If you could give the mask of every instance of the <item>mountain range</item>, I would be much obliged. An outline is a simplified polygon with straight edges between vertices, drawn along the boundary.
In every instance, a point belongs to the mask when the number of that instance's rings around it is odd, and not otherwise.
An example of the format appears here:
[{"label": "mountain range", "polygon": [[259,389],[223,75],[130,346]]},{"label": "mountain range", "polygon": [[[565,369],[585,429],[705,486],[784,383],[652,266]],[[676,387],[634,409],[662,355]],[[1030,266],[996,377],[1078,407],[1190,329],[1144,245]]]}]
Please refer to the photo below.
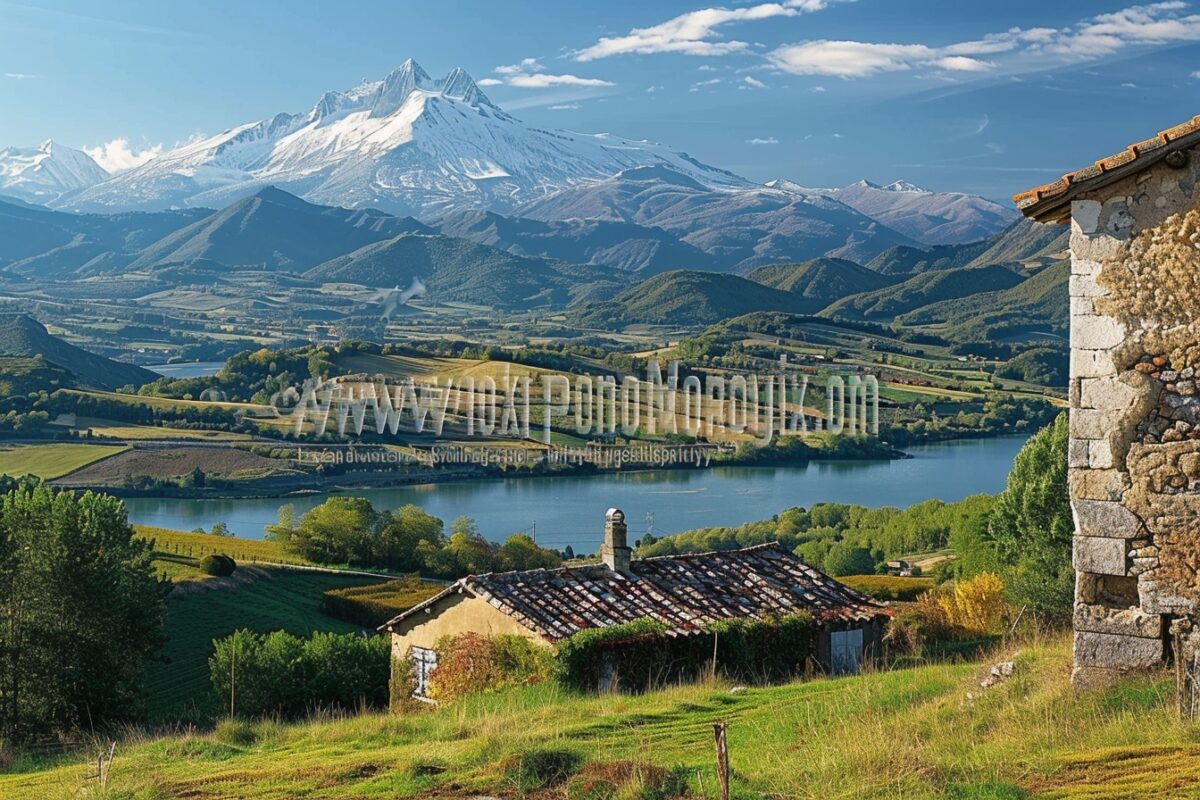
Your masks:
[{"label": "mountain range", "polygon": [[[0,150],[0,194],[64,210],[103,213],[194,208],[223,208],[270,185],[317,204],[355,209],[371,208],[440,224],[466,238],[522,254],[654,272],[681,266],[743,271],[768,263],[828,255],[865,260],[893,246],[962,243],[994,234],[1016,220],[1013,208],[962,193],[928,192],[901,180],[886,187],[861,181],[841,189],[808,189],[785,179],[761,185],[661,144],[606,134],[585,134],[530,126],[496,106],[463,69],[456,68],[437,80],[410,59],[381,79],[321,95],[307,112],[274,114],[165,151],[134,168],[110,176],[85,153],[48,142],[36,148]],[[550,233],[485,224],[461,215],[480,212],[561,224]],[[623,223],[637,228],[590,228],[577,221]]]}]

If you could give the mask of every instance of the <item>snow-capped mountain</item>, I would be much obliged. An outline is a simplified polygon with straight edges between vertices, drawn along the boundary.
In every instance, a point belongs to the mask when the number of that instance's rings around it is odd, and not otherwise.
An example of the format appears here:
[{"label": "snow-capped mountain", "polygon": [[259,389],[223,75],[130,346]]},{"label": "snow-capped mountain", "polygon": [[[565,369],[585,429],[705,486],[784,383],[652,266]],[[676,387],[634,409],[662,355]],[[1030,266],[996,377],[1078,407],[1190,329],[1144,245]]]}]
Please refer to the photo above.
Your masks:
[{"label": "snow-capped mountain", "polygon": [[441,79],[433,79],[411,58],[384,78],[343,91],[326,92],[307,113],[278,115],[235,127],[215,136],[185,145],[52,204],[59,208],[95,211],[196,206],[220,207],[271,184],[313,202],[352,208],[372,206],[393,212],[426,216],[452,209],[473,208],[504,211],[578,183],[606,178],[633,166],[663,165],[711,187],[745,187],[749,182],[658,144],[602,134],[588,135],[530,127],[493,104],[464,70],[457,68]]},{"label": "snow-capped mountain", "polygon": [[30,202],[45,204],[54,200],[66,193],[95,185],[110,176],[86,153],[47,140],[35,147],[22,148],[10,147],[0,149],[0,195],[6,195]]},{"label": "snow-capped mountain", "polygon": [[866,180],[861,180],[840,189],[811,189],[784,179],[777,179],[766,183],[769,187],[804,195],[820,194],[832,198],[925,245],[956,244],[984,239],[1010,227],[1019,216],[1014,208],[976,195],[954,192],[932,192],[902,179],[887,185],[879,185]]}]

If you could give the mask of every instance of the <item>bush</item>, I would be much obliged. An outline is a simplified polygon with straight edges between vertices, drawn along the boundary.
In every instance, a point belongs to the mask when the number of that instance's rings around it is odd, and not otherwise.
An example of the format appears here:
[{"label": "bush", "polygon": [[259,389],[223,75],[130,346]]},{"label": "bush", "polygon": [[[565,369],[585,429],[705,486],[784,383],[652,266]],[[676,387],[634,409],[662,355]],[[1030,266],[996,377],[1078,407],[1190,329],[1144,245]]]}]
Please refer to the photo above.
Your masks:
[{"label": "bush", "polygon": [[251,717],[272,714],[295,718],[320,708],[354,710],[362,706],[385,708],[388,703],[390,643],[384,636],[365,637],[355,634],[314,633],[310,638],[297,637],[284,631],[263,634],[242,629],[215,643],[215,651],[209,660],[211,682],[219,704],[228,707],[231,677],[236,678],[234,714]]},{"label": "bush", "polygon": [[881,575],[856,575],[839,578],[839,582],[861,593],[881,600],[896,601],[915,601],[919,595],[933,589],[936,584],[934,578],[916,577],[905,577]]},{"label": "bush", "polygon": [[236,562],[229,556],[222,554],[209,554],[202,557],[199,563],[200,570],[206,574],[218,577],[223,577],[231,575],[237,568]]},{"label": "bush", "polygon": [[503,768],[506,779],[520,791],[524,792],[552,788],[565,782],[577,771],[582,760],[578,753],[569,750],[551,749],[536,749],[520,753],[506,761]]},{"label": "bush", "polygon": [[514,686],[536,683],[551,677],[554,672],[552,651],[522,637],[511,635],[484,636],[476,633],[467,633],[454,637],[445,637],[434,645],[439,659],[430,679],[430,698],[438,700],[452,700],[477,692],[495,691]]},{"label": "bush", "polygon": [[937,590],[922,597],[922,602],[936,604],[942,611],[949,626],[967,635],[985,635],[999,632],[1011,609],[1005,600],[1005,589],[1003,581],[995,574],[986,572],[973,577],[944,585]]},{"label": "bush", "polygon": [[593,762],[586,765],[570,780],[565,788],[566,800],[615,800],[619,798],[636,798],[640,800],[665,800],[686,795],[688,788],[686,768],[678,767],[668,770],[648,763],[629,761],[614,761],[610,762]]},{"label": "bush", "polygon": [[770,682],[788,679],[803,671],[813,651],[814,624],[808,614],[794,614],[772,619],[723,621],[696,635],[669,637],[662,623],[645,619],[621,625],[583,630],[558,645],[557,665],[560,679],[567,686],[586,691],[609,684],[636,691],[667,683],[693,680],[713,670],[714,637],[716,638],[716,672],[738,681]]}]

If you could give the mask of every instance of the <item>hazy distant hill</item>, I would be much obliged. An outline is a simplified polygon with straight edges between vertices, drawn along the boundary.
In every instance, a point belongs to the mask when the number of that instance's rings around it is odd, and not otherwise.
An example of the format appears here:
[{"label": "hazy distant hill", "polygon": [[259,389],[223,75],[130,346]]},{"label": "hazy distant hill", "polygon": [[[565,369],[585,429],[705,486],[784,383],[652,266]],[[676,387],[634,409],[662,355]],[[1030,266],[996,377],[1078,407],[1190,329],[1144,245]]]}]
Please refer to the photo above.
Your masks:
[{"label": "hazy distant hill", "polygon": [[850,295],[877,290],[896,281],[848,260],[823,257],[800,264],[775,265],[758,268],[746,276],[750,280],[798,295],[806,301],[805,310],[814,313],[834,302]]},{"label": "hazy distant hill", "polygon": [[571,187],[517,209],[519,215],[545,221],[568,219],[595,219],[659,227],[679,237],[682,241],[706,253],[730,271],[744,272],[771,263],[794,263],[825,255],[863,261],[896,244],[915,244],[910,239],[843,204],[822,195],[804,195],[763,186],[735,191],[714,191],[691,178],[663,166],[630,168],[611,178]]},{"label": "hazy distant hill", "polygon": [[1009,288],[1021,282],[1023,278],[1011,269],[997,264],[985,267],[961,268],[920,273],[898,284],[846,298],[832,304],[822,312],[823,316],[890,322],[898,316],[931,303],[965,297],[982,292]]},{"label": "hazy distant hill", "polygon": [[572,284],[587,282],[578,276],[572,278],[553,262],[545,259],[519,256],[488,246],[440,235],[406,234],[360,248],[319,265],[305,274],[310,279],[327,282],[347,282],[380,288],[407,287],[415,277],[426,285],[430,300],[467,302],[504,308],[519,308],[548,305],[567,305]]},{"label": "hazy distant hill", "polygon": [[24,203],[0,200],[0,269],[38,277],[55,277],[73,272],[109,253],[113,262],[122,266],[132,261],[140,249],[211,212],[200,210],[147,213],[125,213],[113,215],[81,215],[52,211]]},{"label": "hazy distant hill", "polygon": [[1065,250],[1068,245],[1069,231],[1062,226],[1048,225],[1022,219],[1006,229],[986,239],[964,244],[923,247],[899,246],[886,250],[866,264],[870,269],[885,274],[904,274],[994,264],[1013,264]]},{"label": "hazy distant hill", "polygon": [[445,234],[500,248],[519,255],[538,256],[579,264],[596,264],[634,271],[647,275],[674,269],[715,270],[723,267],[720,260],[660,228],[621,221],[577,218],[549,221],[504,216],[493,212],[474,210],[451,212],[429,223]]},{"label": "hazy distant hill", "polygon": [[338,255],[407,232],[430,230],[412,218],[393,216],[372,210],[355,210],[313,205],[283,191],[268,187],[177,231],[145,249],[130,267],[134,269],[205,259],[229,265],[302,272]]},{"label": "hazy distant hill", "polygon": [[[979,196],[956,192],[932,192],[902,180],[883,186],[861,180],[840,189],[820,190],[833,198],[909,237],[927,245],[964,243],[983,239],[1007,228],[1020,217],[1012,204],[1001,204]],[[785,181],[776,181],[771,184],[786,187],[795,185]]]},{"label": "hazy distant hill", "polygon": [[0,355],[27,358],[42,357],[47,363],[70,372],[80,385],[101,389],[112,390],[128,384],[139,386],[157,379],[157,374],[137,366],[114,361],[79,348],[52,335],[37,321],[23,314],[0,315]]},{"label": "hazy distant hill", "polygon": [[645,280],[618,294],[610,301],[581,308],[577,316],[584,324],[607,327],[636,323],[691,325],[704,325],[755,311],[784,311],[801,313],[811,304],[800,295],[777,289],[734,275],[719,273],[679,270],[664,273]]}]

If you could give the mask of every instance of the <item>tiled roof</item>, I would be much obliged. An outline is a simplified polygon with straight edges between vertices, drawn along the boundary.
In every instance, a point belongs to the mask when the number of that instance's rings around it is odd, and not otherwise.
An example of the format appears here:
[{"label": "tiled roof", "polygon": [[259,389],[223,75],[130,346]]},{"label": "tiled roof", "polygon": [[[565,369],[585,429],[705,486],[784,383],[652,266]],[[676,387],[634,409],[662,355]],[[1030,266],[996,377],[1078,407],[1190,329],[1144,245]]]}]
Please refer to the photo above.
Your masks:
[{"label": "tiled roof", "polygon": [[1013,199],[1020,211],[1026,216],[1042,222],[1067,222],[1070,214],[1070,201],[1085,192],[1089,192],[1141,171],[1166,158],[1171,153],[1189,148],[1200,143],[1200,115],[1190,120],[1160,132],[1157,136],[1131,145],[1121,152],[1097,161],[1092,165],[1066,174],[1058,180],[1015,195]]},{"label": "tiled roof", "polygon": [[649,558],[632,561],[630,576],[621,575],[601,565],[487,574],[463,578],[441,593],[388,622],[381,630],[391,630],[399,622],[455,592],[466,592],[482,598],[526,627],[553,643],[586,628],[603,627],[650,618],[666,624],[670,635],[695,634],[714,622],[734,618],[755,618],[807,611],[819,622],[866,621],[888,614],[882,605],[820,573],[775,542],[737,550]]}]

